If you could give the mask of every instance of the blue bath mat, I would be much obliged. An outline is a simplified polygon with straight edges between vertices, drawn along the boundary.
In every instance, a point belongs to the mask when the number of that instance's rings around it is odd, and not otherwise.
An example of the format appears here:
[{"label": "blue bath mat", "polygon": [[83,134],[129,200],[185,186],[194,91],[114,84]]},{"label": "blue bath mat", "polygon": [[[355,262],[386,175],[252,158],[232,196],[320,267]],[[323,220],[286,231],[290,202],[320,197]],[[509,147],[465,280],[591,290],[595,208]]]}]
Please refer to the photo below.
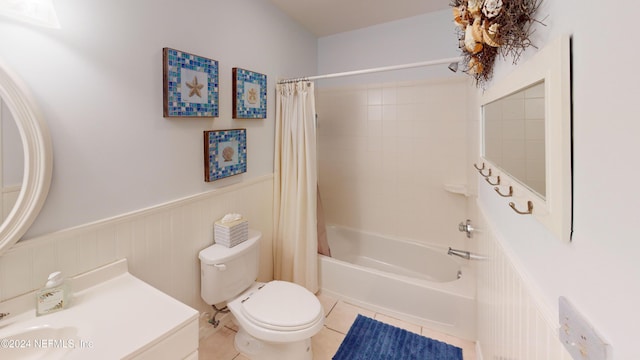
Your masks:
[{"label": "blue bath mat", "polygon": [[378,321],[364,316],[358,315],[332,360],[462,360],[462,349],[445,343],[422,336]]}]

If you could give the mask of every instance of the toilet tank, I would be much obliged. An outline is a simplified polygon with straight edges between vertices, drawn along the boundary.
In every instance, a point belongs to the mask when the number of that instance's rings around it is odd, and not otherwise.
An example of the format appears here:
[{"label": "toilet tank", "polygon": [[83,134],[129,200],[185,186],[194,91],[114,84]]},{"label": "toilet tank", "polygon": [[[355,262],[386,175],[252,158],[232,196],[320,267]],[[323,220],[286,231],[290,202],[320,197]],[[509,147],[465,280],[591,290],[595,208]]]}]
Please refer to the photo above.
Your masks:
[{"label": "toilet tank", "polygon": [[261,237],[261,232],[250,229],[248,239],[242,243],[230,248],[217,244],[208,247],[199,252],[199,256],[201,267],[201,297],[206,303],[213,305],[233,299],[253,284],[257,278],[259,266],[259,241]]}]

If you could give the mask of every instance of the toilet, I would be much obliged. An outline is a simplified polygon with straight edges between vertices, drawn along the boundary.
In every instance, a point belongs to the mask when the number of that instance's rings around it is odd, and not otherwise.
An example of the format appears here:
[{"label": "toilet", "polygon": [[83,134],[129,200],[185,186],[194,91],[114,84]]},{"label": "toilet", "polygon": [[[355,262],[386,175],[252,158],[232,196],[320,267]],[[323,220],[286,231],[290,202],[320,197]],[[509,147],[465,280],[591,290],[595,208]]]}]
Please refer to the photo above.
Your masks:
[{"label": "toilet", "polygon": [[201,266],[201,296],[206,303],[213,305],[225,302],[239,325],[239,330],[234,339],[236,349],[253,360],[312,360],[311,337],[322,329],[324,322],[324,310],[315,295],[303,287],[294,283],[276,280],[265,283],[256,282],[259,266],[259,242],[262,236],[260,232],[250,229],[248,240],[231,248],[216,244],[202,250],[199,254]]}]

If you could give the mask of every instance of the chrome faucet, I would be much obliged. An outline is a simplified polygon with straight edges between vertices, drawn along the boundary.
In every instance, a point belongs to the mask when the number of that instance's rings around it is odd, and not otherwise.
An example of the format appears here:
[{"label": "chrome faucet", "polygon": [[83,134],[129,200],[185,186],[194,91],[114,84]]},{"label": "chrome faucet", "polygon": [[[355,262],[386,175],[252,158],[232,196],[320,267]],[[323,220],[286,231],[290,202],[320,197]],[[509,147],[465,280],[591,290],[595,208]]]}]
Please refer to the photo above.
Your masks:
[{"label": "chrome faucet", "polygon": [[456,256],[469,260],[471,257],[471,256],[470,252],[461,250],[453,249],[450,246],[447,254],[449,255]]},{"label": "chrome faucet", "polygon": [[0,313],[0,320],[4,319],[3,318],[8,316],[9,315],[11,314],[9,313]]}]

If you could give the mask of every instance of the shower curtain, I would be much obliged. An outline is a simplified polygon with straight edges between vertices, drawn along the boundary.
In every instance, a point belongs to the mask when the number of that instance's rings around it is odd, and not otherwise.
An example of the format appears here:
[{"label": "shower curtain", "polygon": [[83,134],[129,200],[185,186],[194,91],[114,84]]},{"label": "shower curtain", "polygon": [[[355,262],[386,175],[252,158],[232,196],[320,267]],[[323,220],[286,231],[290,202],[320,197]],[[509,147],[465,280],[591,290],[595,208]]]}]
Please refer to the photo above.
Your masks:
[{"label": "shower curtain", "polygon": [[318,291],[317,253],[318,248],[316,138],[314,119],[315,113],[314,84],[306,80],[277,85],[275,150],[274,163],[274,232],[273,240],[274,278],[293,282],[303,286],[314,293]]}]

